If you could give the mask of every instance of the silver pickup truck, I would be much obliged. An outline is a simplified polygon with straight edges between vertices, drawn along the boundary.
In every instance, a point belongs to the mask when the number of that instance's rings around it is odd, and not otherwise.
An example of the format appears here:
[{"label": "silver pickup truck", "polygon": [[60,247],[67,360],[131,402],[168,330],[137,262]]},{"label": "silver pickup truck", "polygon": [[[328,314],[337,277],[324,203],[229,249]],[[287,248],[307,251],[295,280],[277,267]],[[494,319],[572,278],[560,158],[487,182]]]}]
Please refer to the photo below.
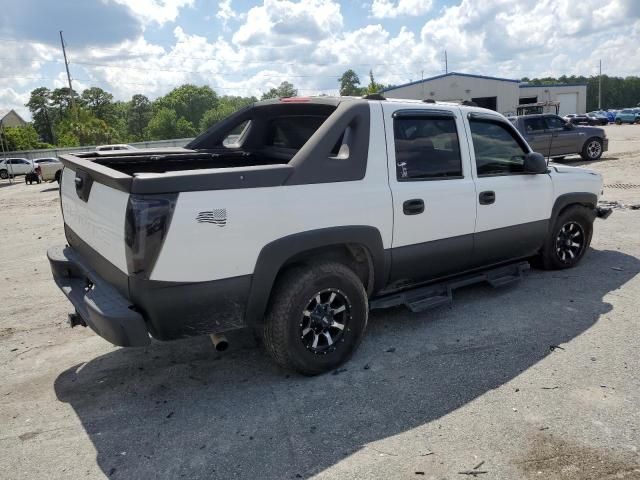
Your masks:
[{"label": "silver pickup truck", "polygon": [[511,117],[509,119],[525,138],[533,150],[546,156],[559,159],[569,155],[579,154],[586,161],[598,160],[608,148],[608,140],[604,129],[596,127],[578,126],[566,121],[557,115],[549,114],[534,114],[530,115]]}]

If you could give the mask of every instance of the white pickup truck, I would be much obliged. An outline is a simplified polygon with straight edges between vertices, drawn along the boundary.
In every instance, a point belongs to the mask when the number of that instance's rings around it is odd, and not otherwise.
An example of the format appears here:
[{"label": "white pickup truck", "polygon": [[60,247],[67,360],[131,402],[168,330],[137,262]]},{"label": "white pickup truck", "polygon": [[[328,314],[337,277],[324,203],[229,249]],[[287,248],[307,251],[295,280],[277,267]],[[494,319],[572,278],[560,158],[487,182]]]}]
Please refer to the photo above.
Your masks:
[{"label": "white pickup truck", "polygon": [[260,332],[267,350],[279,364],[306,374],[322,373],[344,362],[358,345],[366,328],[369,309],[405,304],[415,312],[451,300],[451,289],[481,280],[498,286],[518,279],[531,258],[544,268],[557,269],[575,266],[589,247],[594,219],[611,213],[596,206],[603,183],[600,175],[587,169],[547,164],[504,117],[492,111],[460,105],[399,100],[319,97],[272,100],[256,103],[219,122],[181,150],[101,152],[62,156],[61,201],[68,245],[49,249],[48,255],[55,280],[77,310],[72,323],[87,325],[116,346],[147,346],[151,338],[169,340],[248,327]]}]

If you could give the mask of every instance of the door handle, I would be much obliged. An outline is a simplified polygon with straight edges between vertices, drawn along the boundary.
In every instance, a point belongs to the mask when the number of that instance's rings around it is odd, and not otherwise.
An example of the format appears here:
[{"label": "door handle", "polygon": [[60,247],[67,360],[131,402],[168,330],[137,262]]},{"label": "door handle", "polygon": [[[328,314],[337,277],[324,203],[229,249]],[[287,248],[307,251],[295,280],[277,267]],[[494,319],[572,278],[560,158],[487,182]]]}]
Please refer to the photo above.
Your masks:
[{"label": "door handle", "polygon": [[403,205],[403,213],[406,215],[415,215],[423,213],[425,209],[424,201],[421,199],[412,199],[404,202]]},{"label": "door handle", "polygon": [[496,196],[494,191],[484,191],[479,194],[479,203],[482,205],[487,205],[495,203]]}]

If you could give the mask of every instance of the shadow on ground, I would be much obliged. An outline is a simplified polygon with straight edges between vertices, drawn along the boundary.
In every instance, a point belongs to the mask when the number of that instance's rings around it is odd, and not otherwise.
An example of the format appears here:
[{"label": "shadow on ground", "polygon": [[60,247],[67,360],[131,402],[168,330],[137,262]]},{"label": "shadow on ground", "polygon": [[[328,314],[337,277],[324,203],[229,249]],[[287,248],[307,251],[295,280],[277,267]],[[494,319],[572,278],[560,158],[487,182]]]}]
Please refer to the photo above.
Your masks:
[{"label": "shadow on ground", "polygon": [[562,351],[550,352],[550,346],[567,343],[590,327],[612,308],[603,297],[622,286],[640,271],[640,260],[620,252],[591,250],[580,268],[558,272],[532,272],[516,287],[497,290],[482,285],[458,291],[453,306],[417,315],[398,309],[373,313],[365,340],[345,371],[308,379],[280,370],[242,334],[231,337],[232,350],[218,357],[205,337],[151,346],[145,349],[120,349],[63,372],[54,383],[57,398],[72,405],[97,451],[97,463],[109,478],[253,478],[268,479],[305,478],[327,469],[368,444],[431,422],[504,384],[549,355],[571,355],[570,344]]}]

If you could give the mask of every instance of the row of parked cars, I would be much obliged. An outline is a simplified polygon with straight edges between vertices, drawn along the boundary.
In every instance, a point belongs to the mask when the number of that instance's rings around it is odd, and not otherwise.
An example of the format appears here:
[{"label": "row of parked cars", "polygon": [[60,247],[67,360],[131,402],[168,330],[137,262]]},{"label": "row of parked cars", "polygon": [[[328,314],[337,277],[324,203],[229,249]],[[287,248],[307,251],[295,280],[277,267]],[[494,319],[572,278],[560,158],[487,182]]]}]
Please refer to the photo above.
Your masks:
[{"label": "row of parked cars", "polygon": [[39,183],[41,181],[55,181],[60,182],[60,176],[63,165],[57,158],[51,157],[46,157],[33,160],[22,158],[8,158],[0,160],[0,179],[7,179],[19,176],[25,176],[25,181],[32,178]]},{"label": "row of parked cars", "polygon": [[566,121],[576,125],[580,124],[596,126],[597,125],[606,125],[610,123],[615,123],[619,125],[625,123],[633,124],[636,123],[640,123],[640,108],[628,108],[620,110],[595,111],[584,114],[569,114],[563,117]]},{"label": "row of parked cars", "polygon": [[[24,158],[8,157],[10,158],[0,158],[0,179],[7,179],[19,176],[24,176],[26,182],[31,178],[39,183],[42,181],[55,181],[60,182],[61,171],[63,167],[62,163],[55,157],[45,157],[31,160]],[[102,145],[96,147],[96,151],[105,152],[112,151],[135,150],[135,147],[124,144],[117,144],[115,145]]]}]

